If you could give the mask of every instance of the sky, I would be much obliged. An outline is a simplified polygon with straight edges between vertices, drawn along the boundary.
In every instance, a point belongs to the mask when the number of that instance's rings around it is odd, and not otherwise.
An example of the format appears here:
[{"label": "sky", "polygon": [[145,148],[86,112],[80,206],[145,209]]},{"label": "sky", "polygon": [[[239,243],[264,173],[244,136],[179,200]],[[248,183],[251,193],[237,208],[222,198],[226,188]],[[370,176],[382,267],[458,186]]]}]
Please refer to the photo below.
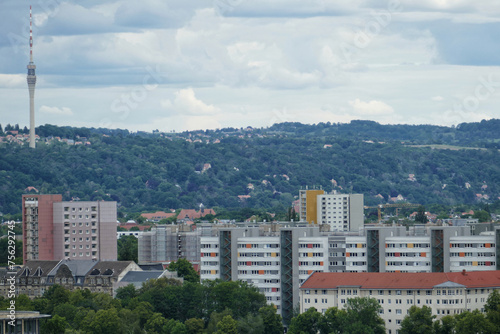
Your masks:
[{"label": "sky", "polygon": [[[317,123],[321,122],[344,123],[359,119],[376,121],[382,124],[429,124],[449,126],[500,117],[500,0],[444,0],[226,0],[37,0],[32,2],[33,18],[34,60],[37,78],[35,97],[36,125],[51,124],[62,126],[118,128],[139,131],[159,130],[165,132],[232,127],[266,127],[283,122]],[[26,77],[29,58],[29,2],[25,0],[1,0],[0,8],[0,125],[15,124],[29,127],[29,99]]]}]

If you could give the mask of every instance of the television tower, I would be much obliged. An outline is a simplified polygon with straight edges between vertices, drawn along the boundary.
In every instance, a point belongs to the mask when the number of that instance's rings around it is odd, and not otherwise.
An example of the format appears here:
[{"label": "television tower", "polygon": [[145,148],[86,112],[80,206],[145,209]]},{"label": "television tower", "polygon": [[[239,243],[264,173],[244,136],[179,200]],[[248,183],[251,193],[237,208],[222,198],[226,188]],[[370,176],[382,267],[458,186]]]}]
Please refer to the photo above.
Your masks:
[{"label": "television tower", "polygon": [[30,61],[27,66],[28,72],[27,77],[27,81],[29,89],[30,103],[30,119],[29,142],[29,147],[34,149],[36,145],[35,142],[35,122],[34,101],[34,97],[36,81],[36,76],[35,72],[36,66],[33,61],[33,48],[32,25],[32,9],[30,4],[30,37],[29,41],[30,45]]}]

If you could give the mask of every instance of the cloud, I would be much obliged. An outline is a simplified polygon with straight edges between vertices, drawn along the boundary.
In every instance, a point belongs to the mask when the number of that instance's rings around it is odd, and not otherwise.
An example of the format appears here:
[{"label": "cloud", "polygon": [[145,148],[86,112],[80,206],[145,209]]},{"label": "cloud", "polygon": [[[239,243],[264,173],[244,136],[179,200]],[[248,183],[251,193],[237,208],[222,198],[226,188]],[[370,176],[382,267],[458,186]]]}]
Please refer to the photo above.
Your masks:
[{"label": "cloud", "polygon": [[445,99],[441,96],[435,96],[430,99],[433,101],[439,102],[444,100]]},{"label": "cloud", "polygon": [[169,100],[165,100],[161,102],[162,106],[167,109],[174,111],[177,113],[185,115],[213,115],[219,113],[220,111],[218,108],[212,105],[209,105],[200,100],[196,98],[195,94],[192,88],[188,88],[186,89],[182,89],[174,93],[175,94],[175,98],[173,102]]},{"label": "cloud", "polygon": [[73,113],[71,109],[66,107],[60,107],[62,108],[56,107],[51,107],[44,105],[39,108],[39,110],[40,112],[48,114],[58,115],[62,115],[69,116],[73,115]]},{"label": "cloud", "polygon": [[394,109],[387,104],[381,101],[373,100],[369,102],[365,102],[360,100],[361,99],[357,99],[353,101],[349,101],[349,103],[353,109],[355,113],[361,116],[368,116],[385,115],[394,113]]},{"label": "cloud", "polygon": [[26,77],[20,75],[0,74],[0,87],[5,88],[14,88],[14,87],[18,88],[22,88],[27,87],[26,78]]}]

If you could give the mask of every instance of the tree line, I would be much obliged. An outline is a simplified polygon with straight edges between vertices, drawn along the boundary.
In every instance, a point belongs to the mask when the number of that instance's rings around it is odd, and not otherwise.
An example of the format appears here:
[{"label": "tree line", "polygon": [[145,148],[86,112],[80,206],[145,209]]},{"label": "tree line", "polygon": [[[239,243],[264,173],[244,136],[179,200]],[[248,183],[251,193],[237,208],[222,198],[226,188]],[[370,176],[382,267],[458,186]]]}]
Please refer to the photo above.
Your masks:
[{"label": "tree line", "polygon": [[[387,126],[369,122],[352,122],[347,125],[331,124],[303,125],[292,123],[279,124],[267,129],[238,130],[234,132],[214,131],[184,133],[173,135],[133,134],[126,131],[61,127],[46,125],[39,128],[39,135],[85,137],[91,142],[90,146],[74,146],[56,142],[49,144],[38,143],[36,151],[22,145],[4,143],[0,145],[0,211],[4,214],[18,214],[21,209],[19,200],[27,187],[33,186],[41,193],[61,193],[65,200],[116,200],[122,210],[140,212],[160,209],[197,208],[202,202],[206,207],[237,208],[262,208],[274,212],[286,213],[301,187],[317,185],[328,191],[364,193],[367,206],[388,202],[400,194],[410,203],[451,205],[491,203],[500,195],[500,182],[498,170],[500,155],[498,149],[440,150],[406,145],[435,142],[427,131],[449,133],[478,133],[481,129],[490,129],[498,120],[491,120],[484,123],[462,125],[458,128],[442,128],[427,126]],[[485,130],[484,140],[498,143],[498,133]],[[406,134],[408,142],[403,142],[393,132]],[[414,174],[414,179],[409,180],[409,174]],[[444,143],[457,143],[450,139]],[[210,168],[204,169],[205,164],[210,164]]]}]

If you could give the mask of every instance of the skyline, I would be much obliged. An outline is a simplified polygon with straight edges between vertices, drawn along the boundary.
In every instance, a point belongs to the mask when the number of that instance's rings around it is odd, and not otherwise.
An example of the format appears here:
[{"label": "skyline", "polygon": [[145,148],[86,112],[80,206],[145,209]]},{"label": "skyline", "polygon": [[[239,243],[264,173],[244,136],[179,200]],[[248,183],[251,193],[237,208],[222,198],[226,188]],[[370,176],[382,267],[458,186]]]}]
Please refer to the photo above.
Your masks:
[{"label": "skyline", "polygon": [[[37,60],[37,94],[35,102],[38,125],[48,124],[150,131],[156,129],[166,132],[231,127],[265,127],[285,121],[308,123],[331,122],[345,123],[355,119],[373,120],[383,124],[422,124],[451,125],[500,117],[497,106],[500,101],[500,45],[494,41],[500,30],[500,4],[493,1],[484,2],[435,0],[421,1],[408,0],[380,2],[369,0],[358,0],[345,4],[339,1],[273,1],[219,0],[190,2],[149,0],[139,3],[129,0],[107,2],[96,0],[84,2],[52,0],[33,3],[34,53]],[[29,127],[29,108],[25,70],[29,55],[29,2],[6,0],[0,13],[0,25],[5,33],[0,36],[0,86],[0,124],[17,124]]]}]

